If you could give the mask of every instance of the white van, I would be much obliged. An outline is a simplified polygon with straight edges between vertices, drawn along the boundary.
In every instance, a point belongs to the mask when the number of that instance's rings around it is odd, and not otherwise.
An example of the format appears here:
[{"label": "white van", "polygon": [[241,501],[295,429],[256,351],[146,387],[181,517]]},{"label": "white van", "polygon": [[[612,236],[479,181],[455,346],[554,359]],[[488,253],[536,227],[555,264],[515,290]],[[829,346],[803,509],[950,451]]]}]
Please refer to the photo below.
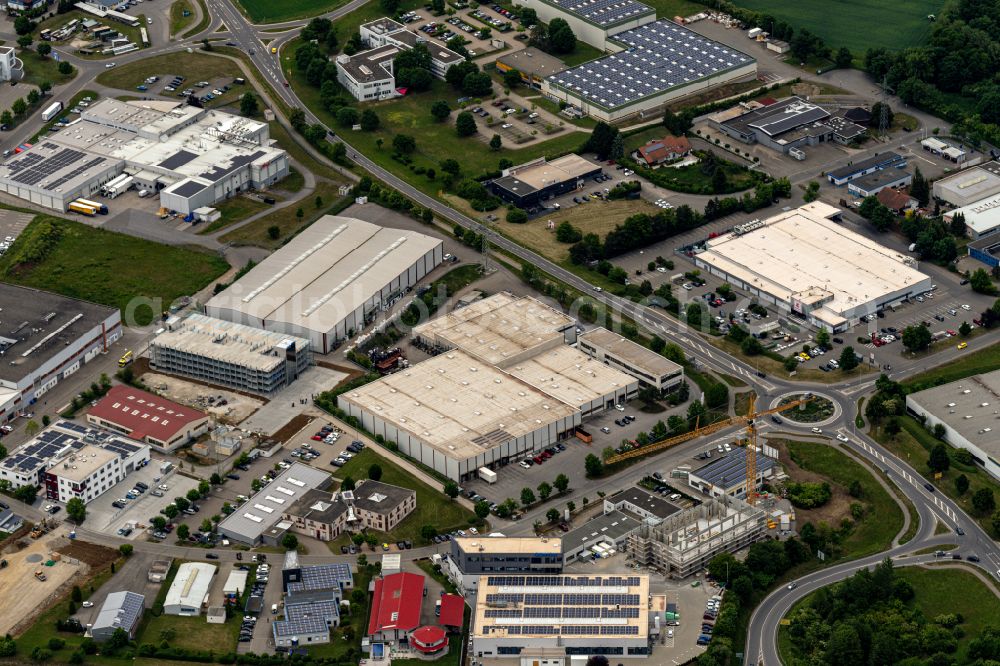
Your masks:
[{"label": "white van", "polygon": [[278,605],[279,604],[275,603],[271,605],[271,614],[276,615],[278,611]]}]

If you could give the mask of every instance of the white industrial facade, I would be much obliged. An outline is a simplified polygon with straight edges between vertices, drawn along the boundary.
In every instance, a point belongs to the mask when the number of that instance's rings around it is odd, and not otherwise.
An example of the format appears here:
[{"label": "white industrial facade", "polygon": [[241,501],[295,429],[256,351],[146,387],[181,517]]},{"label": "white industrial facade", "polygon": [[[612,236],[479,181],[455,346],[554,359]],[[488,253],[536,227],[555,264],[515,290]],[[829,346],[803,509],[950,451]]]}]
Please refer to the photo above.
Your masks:
[{"label": "white industrial facade", "polygon": [[823,202],[813,202],[766,219],[737,226],[732,232],[707,241],[704,251],[695,255],[695,263],[699,268],[748,292],[754,297],[817,327],[825,327],[834,332],[843,331],[858,323],[861,317],[894,305],[931,289],[932,278],[917,270],[917,263],[912,257],[881,245],[835,222],[842,211]]},{"label": "white industrial facade", "polygon": [[656,10],[635,0],[522,0],[515,4],[534,9],[541,22],[549,23],[555,18],[562,18],[567,22],[577,38],[602,51],[616,51],[621,49],[607,39],[618,33],[656,21]]},{"label": "white industrial facade", "polygon": [[443,261],[443,241],[420,233],[383,227],[352,218],[328,215],[318,220],[207,303],[206,311],[209,316],[237,323],[306,338],[316,352],[327,353],[360,330],[376,315],[413,286]]},{"label": "white industrial facade", "polygon": [[272,143],[268,124],[217,111],[203,109],[174,102],[142,100],[125,102],[111,98],[97,101],[59,131],[0,164],[0,191],[57,211],[65,211],[74,198],[97,198],[103,186],[125,172],[132,176],[137,187],[159,195],[161,206],[186,214],[251,189],[263,189],[288,175],[288,155]]},{"label": "white industrial facade", "polygon": [[944,441],[954,447],[968,450],[979,464],[994,478],[1000,480],[1000,399],[1000,369],[992,372],[973,376],[907,395],[906,400],[907,411],[923,419],[925,427],[932,429],[940,424],[945,428]]},{"label": "white industrial facade", "polygon": [[958,207],[967,206],[1000,193],[1000,163],[993,161],[960,170],[956,173],[934,181],[932,191],[934,197]]},{"label": "white industrial facade", "polygon": [[640,383],[662,391],[674,389],[684,382],[684,370],[682,366],[647,348],[603,327],[596,327],[579,336],[578,348],[583,352],[610,366],[618,369],[638,379]]},{"label": "white industrial facade", "polygon": [[163,605],[163,612],[169,615],[200,616],[202,608],[206,606],[210,589],[217,570],[216,566],[201,562],[184,562],[179,566],[174,579],[166,595]]}]

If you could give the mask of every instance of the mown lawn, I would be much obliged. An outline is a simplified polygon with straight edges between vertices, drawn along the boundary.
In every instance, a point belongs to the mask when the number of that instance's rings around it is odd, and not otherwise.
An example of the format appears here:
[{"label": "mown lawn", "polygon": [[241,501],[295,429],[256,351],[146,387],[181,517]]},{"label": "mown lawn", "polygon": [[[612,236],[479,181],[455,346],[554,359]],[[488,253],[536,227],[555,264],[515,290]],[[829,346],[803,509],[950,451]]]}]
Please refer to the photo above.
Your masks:
[{"label": "mown lawn", "polygon": [[214,232],[246,219],[259,212],[269,209],[270,205],[258,200],[245,196],[236,196],[219,203],[214,206],[222,215],[219,219],[199,229],[198,234],[206,234]]},{"label": "mown lawn", "polygon": [[[301,202],[278,209],[222,236],[221,242],[231,242],[238,245],[252,245],[274,250],[284,243],[288,237],[308,226],[323,215],[341,210],[347,206],[340,206],[339,184],[322,179],[317,181],[317,186],[312,196]],[[321,197],[323,205],[317,209],[315,203],[315,196]],[[278,234],[276,238],[271,235],[271,227],[278,227]],[[303,213],[301,218],[297,214],[300,207]]]},{"label": "mown lawn", "polygon": [[[366,448],[333,474],[340,481],[350,475],[355,481],[368,478],[368,469],[373,464],[378,464],[382,469],[382,482],[411,489],[417,493],[415,510],[399,524],[397,528],[387,533],[377,533],[380,539],[390,544],[402,540],[409,540],[418,545],[425,543],[419,532],[424,525],[432,525],[441,533],[470,526],[469,520],[474,514],[436,489],[417,479],[390,460],[383,457]],[[340,545],[350,542],[340,539],[330,544],[332,550],[338,554]]]},{"label": "mown lawn", "polygon": [[135,90],[136,86],[144,83],[145,79],[152,75],[158,75],[162,79],[172,75],[182,75],[190,79],[211,79],[217,77],[241,77],[239,66],[227,59],[217,57],[198,51],[193,53],[179,52],[160,55],[135,61],[100,73],[95,80],[102,85],[128,91]]},{"label": "mown lawn", "polygon": [[149,616],[141,637],[142,642],[157,644],[166,636],[174,636],[168,641],[171,646],[190,650],[214,650],[217,654],[236,650],[241,616],[235,615],[222,624],[209,624],[203,615],[191,617],[186,617],[162,614],[158,617]]},{"label": "mown lawn", "polygon": [[[273,0],[237,0],[237,4],[254,23],[274,23],[318,16],[333,10],[345,4],[345,0],[281,0],[277,2]],[[382,15],[386,15],[383,10]]]},{"label": "mown lawn", "polygon": [[944,364],[916,375],[903,382],[904,387],[910,392],[962,379],[975,374],[987,373],[1000,368],[1000,342],[981,349],[974,349],[971,342],[968,351],[973,353],[964,354]]},{"label": "mown lawn", "polygon": [[[78,72],[75,66],[69,74],[61,74],[58,70],[59,63],[50,56],[43,58],[36,51],[29,49],[19,51],[17,57],[23,61],[25,69],[25,76],[21,83],[37,86],[41,83],[46,81],[54,85],[64,84],[74,79]],[[26,96],[28,90],[18,88]]]},{"label": "mown lawn", "polygon": [[[195,18],[194,9],[190,0],[177,0],[171,5],[170,12],[170,35],[175,36],[192,24]],[[184,16],[187,11],[188,15]]]},{"label": "mown lawn", "polygon": [[[129,325],[147,325],[178,297],[195,293],[227,271],[229,266],[221,256],[198,249],[165,245],[123,234],[94,228],[80,223],[40,214],[19,236],[12,247],[0,260],[0,275],[6,281],[120,308]],[[25,262],[25,251],[39,244],[49,244],[52,248],[42,260]],[[54,235],[58,237],[54,242],[44,240]],[[134,304],[134,312],[128,307]]]},{"label": "mown lawn", "polygon": [[839,485],[846,493],[853,481],[858,481],[862,489],[861,497],[857,499],[865,508],[864,515],[851,533],[841,544],[844,551],[844,559],[854,559],[884,550],[902,528],[904,519],[901,510],[895,501],[866,468],[831,445],[813,442],[783,442],[790,454],[800,467],[826,477],[832,485]]}]

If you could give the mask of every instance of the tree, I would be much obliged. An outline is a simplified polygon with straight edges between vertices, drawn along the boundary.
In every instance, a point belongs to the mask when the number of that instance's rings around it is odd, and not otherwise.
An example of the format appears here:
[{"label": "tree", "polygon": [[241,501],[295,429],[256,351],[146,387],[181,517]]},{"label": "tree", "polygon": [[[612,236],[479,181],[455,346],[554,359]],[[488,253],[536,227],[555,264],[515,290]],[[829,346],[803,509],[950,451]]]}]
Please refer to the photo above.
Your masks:
[{"label": "tree", "polygon": [[815,201],[818,197],[820,184],[816,181],[809,181],[804,192],[803,199],[806,202],[810,202]]},{"label": "tree", "polygon": [[79,603],[83,601],[82,591],[80,587],[76,585],[74,585],[71,592],[71,597],[74,602]]},{"label": "tree", "polygon": [[430,111],[432,116],[436,121],[441,122],[447,119],[451,112],[451,109],[447,102],[443,100],[438,100],[432,104]]},{"label": "tree", "polygon": [[415,151],[416,147],[416,142],[413,136],[398,134],[393,137],[393,148],[396,153],[401,154],[409,154]]},{"label": "tree", "polygon": [[890,106],[881,102],[877,102],[872,105],[870,113],[870,125],[873,127],[880,127],[882,114],[884,109],[887,121],[887,125],[891,126],[894,118],[894,114]]},{"label": "tree", "polygon": [[938,443],[931,450],[928,461],[928,466],[931,471],[936,472],[944,472],[948,470],[950,466],[950,461],[947,450],[946,445],[942,443]]},{"label": "tree", "polygon": [[[432,525],[423,525],[420,530],[421,537],[426,541],[432,541],[438,533],[438,531],[436,527]],[[363,536],[359,534],[355,534],[354,537],[360,537],[360,540],[363,540]],[[356,542],[356,546],[361,544]]]},{"label": "tree", "polygon": [[74,497],[67,502],[66,507],[67,515],[78,525],[84,521],[86,517],[86,506],[82,499]]},{"label": "tree", "polygon": [[52,49],[51,45],[47,42],[42,42],[37,45],[36,50],[40,57],[45,58],[51,54]]},{"label": "tree", "polygon": [[716,168],[712,176],[711,183],[712,191],[715,193],[724,193],[728,186],[727,178],[725,172],[722,168]]},{"label": "tree", "polygon": [[490,503],[486,500],[479,500],[474,506],[474,510],[476,514],[479,518],[483,519],[487,518],[490,512]]},{"label": "tree", "polygon": [[122,556],[129,557],[133,552],[134,548],[132,544],[123,544],[119,546],[119,550]]},{"label": "tree", "polygon": [[981,488],[974,493],[972,497],[972,503],[975,510],[978,514],[983,515],[991,514],[996,510],[996,506],[994,494],[992,488]]},{"label": "tree", "polygon": [[288,532],[283,537],[281,543],[283,548],[287,551],[295,551],[298,547],[298,540],[294,533]]},{"label": "tree", "polygon": [[527,507],[535,503],[537,500],[535,495],[531,488],[526,487],[521,490],[520,499],[522,506]]},{"label": "tree", "polygon": [[526,211],[515,206],[510,206],[506,215],[506,220],[508,223],[519,224],[527,223],[528,217]]},{"label": "tree", "polygon": [[823,327],[817,332],[815,339],[816,345],[822,347],[829,347],[831,340],[830,332],[827,328]]},{"label": "tree", "polygon": [[173,519],[180,513],[178,508],[172,504],[168,504],[161,512],[169,519]]},{"label": "tree", "polygon": [[212,473],[209,480],[209,483],[216,486],[221,485],[223,482],[221,475],[217,473]]},{"label": "tree", "polygon": [[380,4],[382,9],[384,13],[390,16],[394,16],[399,10],[400,4],[400,0],[380,0]]},{"label": "tree", "polygon": [[107,640],[105,644],[108,650],[112,651],[120,649],[128,645],[129,637],[127,632],[119,626],[113,633],[111,637]]},{"label": "tree", "polygon": [[890,438],[894,439],[901,431],[901,426],[897,418],[891,418],[885,425],[884,429],[886,433]]},{"label": "tree", "polygon": [[377,114],[372,109],[365,109],[360,116],[360,125],[362,130],[368,132],[376,131],[380,124],[380,120]]},{"label": "tree", "polygon": [[459,137],[466,137],[477,133],[477,127],[471,112],[463,111],[458,114],[456,118],[456,131]]},{"label": "tree", "polygon": [[492,93],[492,80],[489,75],[484,72],[473,72],[466,75],[462,82],[461,88],[466,95],[474,97],[483,97]]},{"label": "tree", "polygon": [[376,463],[369,466],[367,473],[368,478],[374,481],[378,481],[382,478],[383,470],[379,464]]},{"label": "tree", "polygon": [[576,47],[576,37],[566,20],[561,18],[555,18],[550,21],[547,33],[547,41],[549,49],[553,54],[565,54],[572,53]]},{"label": "tree", "polygon": [[182,524],[177,527],[176,533],[178,538],[182,540],[186,540],[190,534],[190,530],[187,524]]},{"label": "tree", "polygon": [[358,123],[359,116],[357,111],[351,107],[344,106],[337,110],[335,115],[338,124],[344,127],[351,127]]},{"label": "tree", "polygon": [[546,517],[549,522],[553,523],[559,520],[560,516],[558,509],[554,508],[550,508],[546,513]]},{"label": "tree", "polygon": [[190,507],[190,501],[183,497],[177,497],[173,499],[173,503],[180,511],[184,511]]},{"label": "tree", "polygon": [[693,117],[688,111],[683,111],[678,114],[666,109],[664,117],[663,124],[673,136],[683,136],[691,129]]},{"label": "tree", "polygon": [[567,490],[569,486],[569,481],[568,477],[564,474],[560,473],[553,482],[553,485],[559,494],[564,494]]},{"label": "tree", "polygon": [[964,474],[960,474],[955,480],[955,486],[956,490],[959,495],[964,495],[968,491],[970,483],[968,477]]},{"label": "tree", "polygon": [[502,140],[499,134],[494,134],[491,139],[489,143],[491,150],[495,151],[499,151],[502,145]]},{"label": "tree", "polygon": [[20,36],[27,35],[33,31],[35,24],[26,16],[22,14],[16,17],[14,21],[14,25],[15,33]]},{"label": "tree", "polygon": [[610,154],[614,137],[619,133],[618,129],[603,122],[598,122],[587,141],[582,148],[582,152],[592,152],[596,153],[599,159],[607,159]]},{"label": "tree", "polygon": [[270,225],[267,230],[268,236],[273,240],[277,240],[281,234],[281,230],[279,226],[275,225]]},{"label": "tree", "polygon": [[553,489],[551,485],[547,482],[542,481],[537,487],[538,494],[542,502],[546,501],[551,494]]},{"label": "tree", "polygon": [[591,655],[588,659],[585,666],[609,666],[609,661],[607,657],[603,655]]},{"label": "tree", "polygon": [[[930,196],[930,189],[927,181],[922,174],[918,166],[914,172],[910,188],[910,194],[918,203],[922,208],[928,204]],[[964,223],[963,225],[963,234],[964,232]]]},{"label": "tree", "polygon": [[157,531],[162,531],[166,524],[166,519],[161,516],[156,516],[151,519],[152,528]]},{"label": "tree", "polygon": [[601,476],[603,472],[603,463],[595,454],[588,454],[585,459],[585,467],[586,475],[592,478]]},{"label": "tree", "polygon": [[26,504],[32,504],[36,498],[38,490],[37,486],[30,484],[23,486],[16,489],[13,494],[14,498]]},{"label": "tree", "polygon": [[56,70],[61,74],[65,76],[69,76],[73,73],[74,69],[73,65],[69,62],[64,60],[60,62]]},{"label": "tree", "polygon": [[474,63],[470,61],[462,61],[449,68],[445,75],[445,79],[448,84],[457,89],[462,89],[465,79],[469,74],[479,72],[478,66]]},{"label": "tree", "polygon": [[851,68],[853,58],[849,49],[845,47],[841,47],[837,52],[834,61],[837,68],[844,69]]},{"label": "tree", "polygon": [[252,117],[257,115],[259,111],[259,107],[257,99],[253,93],[248,91],[241,96],[240,101],[240,114],[246,117]]},{"label": "tree", "polygon": [[457,484],[453,481],[447,481],[444,486],[443,491],[449,498],[454,499],[458,496],[459,492],[459,488]]},{"label": "tree", "polygon": [[857,359],[857,356],[852,346],[846,346],[842,351],[838,361],[842,371],[847,372],[857,367],[859,363]]},{"label": "tree", "polygon": [[25,427],[25,432],[28,437],[32,437],[37,434],[40,428],[38,423],[32,419],[28,421]]},{"label": "tree", "polygon": [[4,110],[0,115],[0,124],[4,124],[10,126],[13,122],[13,117],[12,113],[8,110]]},{"label": "tree", "polygon": [[198,501],[201,497],[201,495],[197,489],[191,489],[186,493],[186,497],[190,502],[194,502]]},{"label": "tree", "polygon": [[970,287],[978,293],[993,295],[997,293],[997,291],[988,272],[982,268],[978,268],[970,275],[969,280]]},{"label": "tree", "polygon": [[925,350],[929,347],[932,341],[932,335],[929,328],[919,324],[914,326],[909,326],[904,329],[902,333],[902,341],[904,346],[911,352],[917,352]]}]

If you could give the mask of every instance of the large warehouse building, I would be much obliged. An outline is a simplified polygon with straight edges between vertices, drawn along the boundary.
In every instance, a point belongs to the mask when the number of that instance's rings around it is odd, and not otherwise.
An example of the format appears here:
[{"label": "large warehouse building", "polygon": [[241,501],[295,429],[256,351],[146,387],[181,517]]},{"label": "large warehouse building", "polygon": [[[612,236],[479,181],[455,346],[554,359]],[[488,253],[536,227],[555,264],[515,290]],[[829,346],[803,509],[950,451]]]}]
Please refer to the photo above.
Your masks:
[{"label": "large warehouse building", "polygon": [[213,579],[217,571],[217,566],[202,562],[183,562],[179,566],[172,583],[163,602],[163,613],[170,615],[197,616],[201,614],[201,610],[207,606],[208,598]]},{"label": "large warehouse building", "polygon": [[998,410],[1000,391],[1000,369],[989,373],[976,375],[907,395],[906,404],[908,412],[926,419],[925,424],[929,429],[941,424],[945,429],[945,441],[953,447],[965,449],[972,453],[977,463],[996,479],[1000,479],[1000,418]]},{"label": "large warehouse building", "polygon": [[487,185],[492,192],[509,203],[527,210],[538,207],[543,201],[582,188],[587,179],[601,172],[602,167],[574,154],[569,154],[548,162],[544,156],[524,164],[504,169],[500,178],[489,181]]},{"label": "large warehouse building", "polygon": [[209,419],[207,414],[156,395],[127,385],[118,385],[111,388],[105,396],[87,412],[87,421],[101,427],[119,432],[146,443],[161,452],[170,452],[208,431]]},{"label": "large warehouse building", "polygon": [[707,241],[705,250],[694,257],[698,267],[748,292],[753,296],[813,325],[840,332],[859,322],[861,316],[881,310],[931,289],[931,278],[917,270],[914,258],[881,245],[835,222],[841,210],[821,202],[814,202],[769,218],[736,227],[733,232]]},{"label": "large warehouse building", "polygon": [[935,181],[932,188],[933,196],[957,207],[967,206],[1000,193],[1000,163],[992,161],[965,169]]},{"label": "large warehouse building", "polygon": [[978,240],[995,234],[1000,228],[1000,193],[945,213],[943,217],[944,221],[950,223],[955,215],[961,214],[965,218],[966,235],[973,240]]},{"label": "large warehouse building", "polygon": [[702,36],[669,20],[660,20],[616,34],[608,40],[607,49],[616,52],[547,77],[542,86],[543,93],[550,98],[577,108],[581,112],[602,121],[611,122],[658,113],[663,106],[725,84],[755,78],[758,64],[751,56]]},{"label": "large warehouse building", "polygon": [[649,602],[649,577],[612,575],[488,575],[480,579],[471,632],[473,658],[479,659],[520,659],[522,663],[564,664],[566,658],[599,655],[622,658],[648,657],[650,653],[649,630],[652,618]]},{"label": "large warehouse building", "polygon": [[363,327],[376,315],[443,261],[443,241],[411,231],[383,227],[352,218],[328,215],[318,220],[207,303],[206,314],[225,320],[308,339],[313,350],[326,354]]},{"label": "large warehouse building", "polygon": [[133,176],[137,187],[159,194],[161,206],[186,214],[226,199],[248,189],[263,189],[288,175],[288,158],[285,151],[272,145],[268,124],[217,111],[163,101],[122,101],[110,98],[97,101],[66,127],[0,164],[0,191],[61,212],[76,198],[93,198],[105,184],[125,172]]},{"label": "large warehouse building", "polygon": [[0,334],[0,352],[7,360],[0,365],[0,422],[6,422],[37,401],[41,396],[103,353],[122,336],[121,314],[118,309],[4,282],[0,284],[0,308],[4,327]]},{"label": "large warehouse building", "polygon": [[185,317],[173,317],[167,321],[163,331],[149,343],[150,366],[164,372],[192,377],[208,383],[264,395],[269,395],[289,385],[312,364],[312,351],[308,340],[283,333],[263,330],[198,314],[191,314]]},{"label": "large warehouse building", "polygon": [[518,4],[534,9],[539,19],[547,24],[556,17],[566,20],[576,37],[602,51],[617,50],[617,46],[609,42],[609,38],[622,32],[654,22],[657,18],[655,9],[635,0],[521,0]]}]

